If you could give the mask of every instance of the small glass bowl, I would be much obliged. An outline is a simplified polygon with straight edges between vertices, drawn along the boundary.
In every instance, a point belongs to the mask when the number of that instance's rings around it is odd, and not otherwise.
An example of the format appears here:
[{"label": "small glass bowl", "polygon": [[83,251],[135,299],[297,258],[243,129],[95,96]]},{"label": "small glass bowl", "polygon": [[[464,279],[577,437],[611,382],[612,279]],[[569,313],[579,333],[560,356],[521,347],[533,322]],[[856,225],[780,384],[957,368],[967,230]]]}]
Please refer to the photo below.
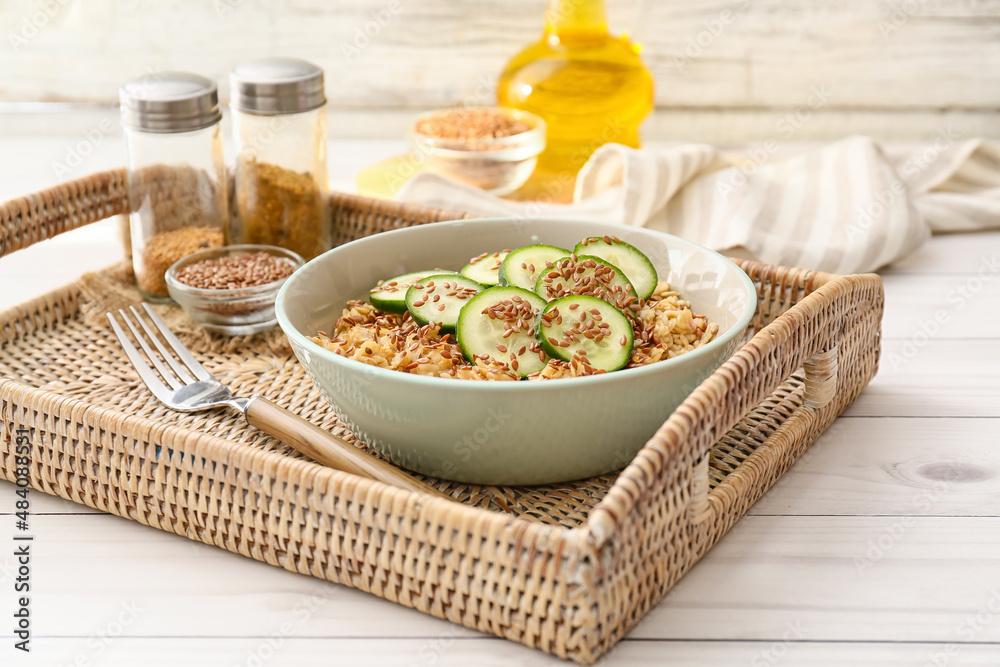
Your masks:
[{"label": "small glass bowl", "polygon": [[420,115],[415,121],[411,129],[411,136],[415,150],[418,154],[427,155],[427,169],[480,188],[495,195],[503,195],[515,191],[528,180],[535,168],[538,154],[545,148],[546,124],[541,118],[528,112],[502,107],[474,107],[467,110],[482,109],[491,112],[505,115],[526,124],[530,130],[501,138],[467,139],[441,138],[419,133],[416,128],[424,121],[460,110],[452,109],[437,110]]},{"label": "small glass bowl", "polygon": [[267,330],[276,324],[274,305],[278,291],[287,278],[255,287],[224,289],[198,288],[179,282],[176,277],[180,269],[203,260],[252,253],[264,252],[291,262],[296,270],[305,263],[302,257],[293,252],[276,246],[246,244],[228,246],[200,251],[187,256],[173,264],[166,272],[165,278],[170,295],[194,321],[209,331],[231,335],[247,335]]}]

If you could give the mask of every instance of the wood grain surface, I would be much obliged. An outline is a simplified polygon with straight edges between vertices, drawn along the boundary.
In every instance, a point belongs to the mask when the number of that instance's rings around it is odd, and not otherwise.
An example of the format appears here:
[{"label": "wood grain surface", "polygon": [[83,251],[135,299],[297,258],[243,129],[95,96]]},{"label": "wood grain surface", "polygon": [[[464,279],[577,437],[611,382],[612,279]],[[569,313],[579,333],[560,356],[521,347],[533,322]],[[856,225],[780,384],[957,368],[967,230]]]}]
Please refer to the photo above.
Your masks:
[{"label": "wood grain surface", "polygon": [[[949,308],[948,293],[974,276],[981,256],[1000,249],[1000,233],[934,237],[922,250],[886,270],[885,354],[880,374],[855,404],[601,664],[606,665],[899,666],[1000,664],[1000,471],[997,282],[990,279],[934,336],[919,337],[920,323],[937,308]],[[182,664],[296,666],[365,664],[399,666],[534,666],[562,664],[549,656],[455,626],[359,592],[295,574],[39,493],[32,494],[36,538],[33,653],[28,660],[13,661],[9,629],[0,628],[0,664],[151,666]],[[100,223],[0,260],[0,309],[69,280],[91,263],[101,266],[117,256],[113,226]],[[22,158],[0,161],[0,197],[46,186],[50,178],[49,157],[64,151],[64,139],[0,140],[0,154]],[[401,143],[336,142],[331,178],[342,186],[377,153],[403,149]],[[8,545],[13,534],[14,486],[0,481],[0,541]],[[0,589],[9,590],[15,561],[7,548],[0,552]],[[97,169],[121,163],[115,148],[93,158]]]}]

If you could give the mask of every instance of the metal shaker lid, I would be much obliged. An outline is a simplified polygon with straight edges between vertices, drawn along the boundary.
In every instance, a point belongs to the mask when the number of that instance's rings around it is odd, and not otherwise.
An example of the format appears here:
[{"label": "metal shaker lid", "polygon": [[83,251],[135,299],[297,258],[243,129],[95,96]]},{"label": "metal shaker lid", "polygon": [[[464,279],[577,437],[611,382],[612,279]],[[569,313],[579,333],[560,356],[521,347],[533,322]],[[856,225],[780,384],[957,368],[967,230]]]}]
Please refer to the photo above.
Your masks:
[{"label": "metal shaker lid", "polygon": [[192,131],[207,128],[221,120],[216,84],[209,79],[196,74],[181,72],[156,72],[129,81],[120,88],[120,96],[122,124],[129,128],[152,133],[174,133]]},{"label": "metal shaker lid", "polygon": [[272,115],[304,112],[321,107],[326,103],[323,70],[314,64],[300,59],[277,57],[270,57],[243,63],[235,67],[230,74],[231,90],[230,106],[233,110],[258,115]]}]

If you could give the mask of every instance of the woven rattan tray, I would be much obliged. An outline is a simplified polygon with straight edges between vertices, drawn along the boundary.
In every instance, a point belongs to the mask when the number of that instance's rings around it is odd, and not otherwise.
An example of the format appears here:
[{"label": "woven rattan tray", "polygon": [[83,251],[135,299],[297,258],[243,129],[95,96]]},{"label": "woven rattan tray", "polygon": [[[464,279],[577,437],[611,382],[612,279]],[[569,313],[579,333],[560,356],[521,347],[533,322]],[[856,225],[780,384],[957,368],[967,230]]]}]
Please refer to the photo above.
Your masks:
[{"label": "woven rattan tray", "polygon": [[[304,574],[351,586],[433,615],[589,665],[611,647],[700,559],[860,393],[878,369],[883,295],[880,279],[875,275],[837,276],[743,262],[759,291],[754,338],[690,395],[622,473],[544,488],[478,487],[431,480],[465,505],[424,497],[315,465],[226,413],[181,414],[164,409],[142,386],[100,320],[107,292],[128,298],[127,270],[120,268],[94,275],[0,314],[0,467],[5,478],[15,479],[11,437],[15,428],[32,429],[31,484],[39,490]],[[258,393],[327,428],[346,434],[277,332],[229,340],[182,326],[179,313],[165,313],[181,324],[181,337],[214,373],[241,395]],[[0,257],[71,229],[126,211],[124,170],[98,174],[0,205]],[[337,242],[399,227],[461,217],[454,213],[337,194],[332,196]]]}]

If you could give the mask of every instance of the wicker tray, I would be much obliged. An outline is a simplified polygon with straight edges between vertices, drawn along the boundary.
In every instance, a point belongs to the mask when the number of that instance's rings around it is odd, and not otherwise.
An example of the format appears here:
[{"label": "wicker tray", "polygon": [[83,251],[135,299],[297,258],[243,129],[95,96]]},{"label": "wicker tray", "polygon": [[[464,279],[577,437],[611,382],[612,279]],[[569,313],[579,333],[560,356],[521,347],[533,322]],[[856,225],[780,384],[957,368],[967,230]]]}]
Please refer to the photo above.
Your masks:
[{"label": "wicker tray", "polygon": [[[589,665],[612,646],[702,557],[858,395],[877,371],[884,292],[877,275],[840,276],[741,262],[759,289],[755,337],[706,381],[673,414],[622,473],[538,489],[481,487],[430,480],[466,505],[428,498],[316,465],[226,413],[179,414],[165,409],[143,388],[101,322],[101,291],[111,285],[128,297],[127,271],[121,267],[91,276],[0,314],[0,469],[13,481],[12,430],[32,429],[31,483],[36,489],[291,570],[351,586],[439,617]],[[213,372],[242,395],[258,392],[320,425],[350,437],[315,389],[278,332],[231,340],[182,327],[181,336]],[[123,169],[91,176],[0,205],[0,256],[127,209]],[[337,194],[332,196],[338,242],[398,227],[456,218],[461,214]]]}]

